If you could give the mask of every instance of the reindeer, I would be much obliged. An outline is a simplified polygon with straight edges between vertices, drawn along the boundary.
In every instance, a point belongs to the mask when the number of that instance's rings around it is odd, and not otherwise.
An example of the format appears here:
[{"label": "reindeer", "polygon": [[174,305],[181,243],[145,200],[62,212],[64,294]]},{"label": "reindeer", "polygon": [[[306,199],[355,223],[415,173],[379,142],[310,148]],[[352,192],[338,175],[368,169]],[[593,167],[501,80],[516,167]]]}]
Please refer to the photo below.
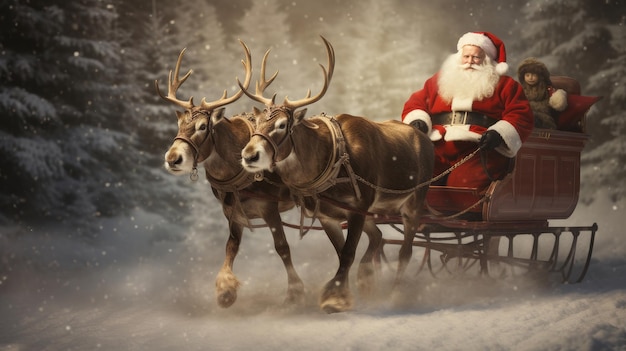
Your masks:
[{"label": "reindeer", "polygon": [[[414,128],[399,121],[374,122],[362,117],[343,114],[333,117],[322,115],[304,119],[305,109],[297,110],[321,99],[327,91],[333,73],[335,60],[334,51],[330,43],[322,37],[327,50],[328,70],[320,63],[324,78],[324,85],[318,94],[312,98],[310,89],[302,100],[291,101],[286,96],[282,105],[274,104],[275,94],[270,99],[263,96],[265,88],[276,78],[277,72],[267,81],[265,77],[266,55],[263,59],[261,73],[254,95],[239,83],[245,94],[266,106],[263,112],[255,108],[255,132],[241,153],[243,166],[248,172],[272,171],[278,174],[310,216],[317,217],[327,233],[342,231],[341,222],[347,222],[346,242],[341,251],[339,267],[335,275],[323,288],[320,298],[320,308],[328,313],[350,310],[354,306],[349,284],[349,272],[362,231],[375,226],[374,216],[401,215],[404,227],[404,239],[400,249],[395,285],[399,283],[412,254],[412,242],[419,225],[427,189],[418,185],[427,184],[432,175],[434,159],[433,145],[425,135]],[[382,239],[370,236],[370,243],[375,250]]]},{"label": "reindeer", "polygon": [[[194,105],[192,96],[188,101],[180,100],[176,97],[177,90],[191,74],[191,70],[180,79],[179,72],[185,48],[178,57],[173,76],[170,70],[167,97],[162,94],[156,80],[155,84],[158,93],[162,98],[183,108],[184,112],[176,111],[178,122],[178,133],[169,149],[165,154],[165,168],[173,174],[178,175],[191,173],[197,179],[197,163],[203,163],[207,180],[211,186],[214,196],[221,201],[223,212],[228,221],[229,233],[225,251],[225,259],[216,279],[216,292],[218,305],[227,309],[236,301],[238,288],[240,284],[232,270],[242,237],[243,227],[250,227],[249,219],[262,218],[271,230],[276,251],[284,263],[288,278],[287,296],[285,302],[289,304],[302,302],[304,297],[304,286],[293,265],[280,214],[294,207],[287,188],[275,176],[273,182],[255,181],[254,176],[243,170],[240,160],[240,152],[250,138],[252,131],[252,124],[244,114],[228,118],[224,117],[224,106],[233,102],[242,96],[243,89],[228,99],[226,90],[222,97],[212,102],[207,102],[204,97],[199,106]],[[252,73],[250,52],[247,46],[240,41],[245,51],[246,61],[242,60],[246,76],[242,86],[247,88],[250,82]],[[339,237],[336,245],[341,246],[344,237]]]}]

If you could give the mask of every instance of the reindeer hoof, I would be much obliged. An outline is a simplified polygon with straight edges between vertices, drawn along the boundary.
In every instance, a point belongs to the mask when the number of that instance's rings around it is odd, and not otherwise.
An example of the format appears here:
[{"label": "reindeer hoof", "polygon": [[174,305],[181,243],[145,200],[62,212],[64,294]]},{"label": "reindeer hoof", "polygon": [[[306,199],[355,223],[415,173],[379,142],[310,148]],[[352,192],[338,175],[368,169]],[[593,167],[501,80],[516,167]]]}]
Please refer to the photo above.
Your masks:
[{"label": "reindeer hoof", "polygon": [[334,281],[330,281],[325,287],[320,298],[320,305],[321,309],[328,313],[334,313],[347,311],[352,309],[352,297],[349,290],[346,288],[346,284],[340,284]]},{"label": "reindeer hoof", "polygon": [[218,300],[218,305],[223,308],[227,308],[233,305],[237,298],[237,294],[236,290],[228,290],[218,294],[217,302]]},{"label": "reindeer hoof", "polygon": [[328,299],[320,304],[321,309],[328,314],[335,313],[343,312],[351,310],[352,306],[351,301],[346,300],[338,298],[332,298]]},{"label": "reindeer hoof", "polygon": [[325,305],[327,306],[322,306],[322,310],[328,314],[343,312],[344,311],[338,310],[335,306]]}]

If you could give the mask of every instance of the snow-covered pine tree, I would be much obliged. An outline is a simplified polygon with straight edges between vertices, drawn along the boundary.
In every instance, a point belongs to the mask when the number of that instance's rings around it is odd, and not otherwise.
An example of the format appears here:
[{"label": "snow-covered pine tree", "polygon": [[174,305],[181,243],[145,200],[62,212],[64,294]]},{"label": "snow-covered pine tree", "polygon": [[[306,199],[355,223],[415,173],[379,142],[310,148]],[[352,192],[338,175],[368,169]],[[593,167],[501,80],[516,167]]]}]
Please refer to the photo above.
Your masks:
[{"label": "snow-covered pine tree", "polygon": [[611,0],[600,3],[592,0],[558,1],[533,0],[529,2],[523,11],[527,20],[517,27],[521,34],[521,40],[515,44],[524,49],[522,58],[530,56],[538,57],[548,66],[552,74],[572,76],[580,81],[583,95],[603,96],[606,98],[594,106],[587,117],[587,131],[591,136],[591,141],[583,152],[581,197],[588,202],[593,201],[599,188],[610,187],[609,192],[614,200],[622,198],[626,191],[623,182],[616,181],[625,175],[624,163],[626,148],[622,140],[625,95],[623,86],[626,82],[625,73],[624,16],[626,5],[623,1]]},{"label": "snow-covered pine tree", "polygon": [[[154,0],[138,7],[128,2],[120,1],[121,15],[120,25],[130,33],[122,43],[125,60],[124,67],[127,87],[123,102],[129,107],[128,119],[137,125],[133,131],[133,140],[137,150],[134,170],[132,174],[135,200],[147,211],[157,212],[169,220],[182,221],[191,217],[191,207],[198,203],[202,197],[212,197],[209,187],[203,176],[198,183],[190,183],[189,177],[176,177],[167,173],[163,166],[163,156],[176,135],[178,126],[175,111],[182,109],[160,98],[156,92],[155,83],[157,79],[162,93],[167,95],[169,71],[174,69],[179,54],[183,47],[187,49],[181,65],[181,76],[191,69],[193,73],[177,93],[178,97],[185,100],[192,96],[197,105],[205,95],[209,101],[220,97],[226,88],[231,95],[235,89],[235,73],[241,74],[242,67],[240,62],[227,59],[233,55],[225,51],[222,26],[213,5],[203,0],[191,1],[162,1]],[[228,73],[228,85],[224,82]]]},{"label": "snow-covered pine tree", "polygon": [[[594,135],[602,135],[602,138],[596,138],[595,147],[583,154],[583,165],[582,180],[587,190],[584,194],[583,200],[588,201],[592,200],[598,189],[606,190],[613,201],[617,201],[626,197],[626,186],[622,180],[626,178],[626,141],[624,137],[626,132],[626,24],[624,17],[619,21],[615,21],[607,26],[612,35],[611,43],[618,53],[617,57],[609,59],[589,79],[588,90],[604,97],[601,111],[593,116],[599,120],[594,129]],[[626,14],[626,7],[621,11]]]},{"label": "snow-covered pine tree", "polygon": [[19,222],[27,220],[47,220],[62,221],[80,218],[87,221],[94,216],[120,211],[126,202],[118,190],[126,184],[118,171],[125,168],[115,156],[121,153],[120,143],[128,137],[121,131],[120,114],[122,110],[116,89],[119,60],[119,48],[113,38],[114,23],[117,15],[114,9],[101,2],[89,0],[50,5],[48,1],[25,2],[10,0],[2,2],[1,40],[3,47],[3,57],[1,61],[0,106],[2,140],[0,147],[2,163],[0,207],[5,219]]}]

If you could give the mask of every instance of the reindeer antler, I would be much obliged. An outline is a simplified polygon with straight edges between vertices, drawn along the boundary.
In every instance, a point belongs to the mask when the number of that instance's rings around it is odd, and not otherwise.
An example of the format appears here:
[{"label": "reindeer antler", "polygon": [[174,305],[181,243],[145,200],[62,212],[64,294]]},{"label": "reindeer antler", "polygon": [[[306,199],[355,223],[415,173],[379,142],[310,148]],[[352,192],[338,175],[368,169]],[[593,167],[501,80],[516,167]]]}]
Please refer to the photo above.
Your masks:
[{"label": "reindeer antler", "polygon": [[179,88],[186,80],[192,73],[191,69],[179,80],[179,75],[180,67],[186,48],[183,48],[180,53],[175,67],[174,74],[174,78],[172,75],[172,70],[170,70],[168,80],[168,92],[167,96],[164,96],[159,89],[158,80],[155,80],[155,86],[158,94],[164,99],[182,107],[186,109],[190,109],[194,107],[193,101],[193,97],[190,97],[188,101],[180,100],[176,97],[176,93]]},{"label": "reindeer antler", "polygon": [[274,105],[274,102],[276,94],[274,94],[271,98],[267,98],[263,96],[265,90],[274,80],[277,76],[279,72],[277,70],[274,74],[268,81],[266,78],[266,63],[270,50],[268,49],[264,55],[261,66],[260,78],[257,80],[255,88],[255,94],[253,95],[245,88],[238,82],[244,93],[249,97],[254,100],[264,104],[268,107]]},{"label": "reindeer antler", "polygon": [[[170,69],[168,81],[168,93],[165,97],[161,92],[158,84],[158,80],[155,80],[155,84],[157,92],[162,98],[186,109],[192,109],[196,106],[193,103],[193,97],[190,97],[188,101],[181,100],[176,97],[176,93],[179,88],[186,80],[190,76],[193,71],[190,69],[183,77],[179,79],[179,72],[183,56],[187,48],[183,48],[180,53],[173,74]],[[245,89],[237,78],[238,85],[243,89],[228,99],[226,89],[219,99],[208,103],[204,97],[199,108],[203,110],[213,110],[217,108],[231,103],[235,101],[243,95],[243,90],[247,89],[250,83],[252,75],[251,55],[249,49],[243,41],[239,40],[244,49],[246,60],[242,60],[242,61],[246,74],[244,82]]]},{"label": "reindeer antler", "polygon": [[236,78],[239,85],[241,89],[236,94],[229,98],[227,98],[227,90],[225,90],[221,98],[212,102],[208,103],[205,98],[202,99],[201,104],[201,109],[206,110],[213,110],[217,108],[231,103],[237,100],[243,95],[244,91],[248,88],[251,81],[252,75],[251,55],[248,47],[243,41],[239,40],[240,43],[244,49],[246,58],[246,61],[243,60],[241,61],[244,67],[246,73],[244,82],[243,86],[239,81],[238,77]]},{"label": "reindeer antler", "polygon": [[313,103],[318,101],[323,97],[327,90],[334,71],[335,59],[334,49],[327,39],[322,36],[320,36],[326,46],[328,58],[328,71],[321,63],[319,64],[323,72],[324,76],[324,85],[321,91],[315,96],[311,98],[311,91],[312,90],[308,89],[306,97],[302,99],[294,101],[290,101],[286,96],[283,105],[293,110]]}]

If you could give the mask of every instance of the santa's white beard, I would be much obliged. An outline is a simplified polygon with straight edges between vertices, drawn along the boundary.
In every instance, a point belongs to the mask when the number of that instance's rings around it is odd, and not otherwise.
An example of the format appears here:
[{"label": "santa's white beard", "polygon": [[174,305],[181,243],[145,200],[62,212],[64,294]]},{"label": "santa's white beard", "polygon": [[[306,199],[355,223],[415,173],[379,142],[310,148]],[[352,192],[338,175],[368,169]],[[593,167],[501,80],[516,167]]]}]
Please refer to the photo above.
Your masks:
[{"label": "santa's white beard", "polygon": [[491,59],[487,56],[482,65],[472,65],[473,69],[466,69],[468,65],[462,65],[460,62],[460,57],[458,53],[448,57],[443,64],[440,73],[438,81],[439,91],[439,95],[448,103],[455,99],[478,101],[492,96],[500,77],[496,71]]}]

